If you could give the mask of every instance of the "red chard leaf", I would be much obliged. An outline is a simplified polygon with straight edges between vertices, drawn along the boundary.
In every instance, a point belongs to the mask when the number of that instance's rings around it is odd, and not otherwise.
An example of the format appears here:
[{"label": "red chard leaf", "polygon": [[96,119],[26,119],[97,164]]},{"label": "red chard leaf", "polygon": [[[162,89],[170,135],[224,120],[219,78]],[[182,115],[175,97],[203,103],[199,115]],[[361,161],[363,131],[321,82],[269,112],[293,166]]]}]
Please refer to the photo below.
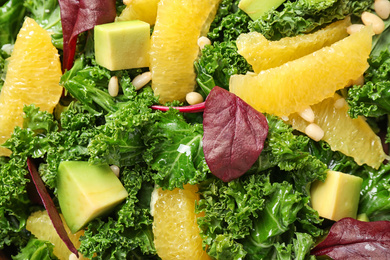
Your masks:
[{"label": "red chard leaf", "polygon": [[32,179],[44,205],[56,231],[60,237],[64,242],[70,251],[78,257],[78,252],[72,242],[69,238],[67,233],[65,229],[59,214],[42,180],[32,159],[28,158],[27,161],[28,168]]},{"label": "red chard leaf", "polygon": [[268,123],[265,116],[250,106],[237,96],[222,88],[216,86],[211,91],[205,102],[205,108],[203,116],[203,125],[204,129],[203,146],[206,161],[212,173],[225,182],[230,181],[239,177],[249,170],[258,158],[264,146],[264,142],[268,133]]},{"label": "red chard leaf", "polygon": [[115,20],[116,12],[115,0],[59,0],[61,15],[61,19],[63,34],[63,70],[69,70],[72,68],[76,49],[77,37],[80,33],[93,29],[95,25],[97,25],[112,22]]},{"label": "red chard leaf", "polygon": [[312,249],[311,254],[318,256],[326,255],[336,260],[343,259],[352,259],[356,260],[371,259],[390,259],[390,221],[363,222],[350,218],[344,218],[337,222],[331,227],[330,231],[325,240]]}]

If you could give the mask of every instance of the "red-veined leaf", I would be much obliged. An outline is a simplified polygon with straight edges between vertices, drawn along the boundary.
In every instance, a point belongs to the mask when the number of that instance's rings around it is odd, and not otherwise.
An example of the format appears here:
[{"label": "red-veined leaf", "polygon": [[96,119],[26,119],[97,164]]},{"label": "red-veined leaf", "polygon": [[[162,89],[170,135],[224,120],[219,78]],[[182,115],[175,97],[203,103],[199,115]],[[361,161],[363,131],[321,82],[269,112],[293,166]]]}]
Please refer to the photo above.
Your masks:
[{"label": "red-veined leaf", "polygon": [[219,178],[226,182],[237,178],[244,174],[255,162],[258,158],[263,148],[268,132],[268,123],[265,116],[250,106],[241,99],[235,95],[222,88],[216,86],[212,90],[206,100],[203,118],[204,135],[203,138],[203,148],[206,161],[212,173]]}]

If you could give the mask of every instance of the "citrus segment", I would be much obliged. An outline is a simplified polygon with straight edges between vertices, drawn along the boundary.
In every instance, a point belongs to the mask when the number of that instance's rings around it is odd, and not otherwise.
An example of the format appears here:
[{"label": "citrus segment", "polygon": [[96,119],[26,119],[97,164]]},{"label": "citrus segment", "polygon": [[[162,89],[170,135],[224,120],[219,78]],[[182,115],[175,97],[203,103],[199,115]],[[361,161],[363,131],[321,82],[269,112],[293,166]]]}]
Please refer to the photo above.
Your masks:
[{"label": "citrus segment", "polygon": [[237,39],[236,43],[238,48],[238,52],[251,64],[255,72],[258,73],[263,70],[279,66],[287,62],[297,59],[320,49],[323,47],[328,46],[348,36],[347,28],[351,23],[349,17],[344,20],[337,21],[322,29],[313,33],[304,35],[300,35],[293,37],[285,37],[278,41],[269,41],[261,34],[257,32],[252,32],[245,34],[241,34]]},{"label": "citrus segment", "polygon": [[200,230],[197,224],[197,216],[195,213],[195,201],[199,200],[198,189],[196,185],[187,185],[182,189],[177,188],[171,191],[159,189],[155,191],[157,193],[153,211],[154,219],[153,225],[154,243],[159,257],[164,260],[175,259],[210,259],[202,248],[202,240],[199,234]]},{"label": "citrus segment", "polygon": [[[360,117],[353,119],[347,114],[348,108],[347,102],[340,96],[335,93],[335,96],[327,99],[311,107],[315,115],[314,123],[318,125],[324,131],[324,135],[322,139],[328,143],[333,151],[339,151],[348,156],[352,156],[358,165],[366,164],[374,168],[378,168],[387,157],[383,150],[380,138],[376,135],[370,127],[362,117]],[[293,128],[298,130],[304,133],[306,128],[310,123],[304,120],[297,112],[289,116],[289,122]]]},{"label": "citrus segment", "polygon": [[193,91],[195,86],[195,73],[193,64],[198,55],[199,49],[197,42],[198,38],[208,29],[218,7],[220,0],[161,0],[158,5],[157,17],[151,41],[150,61],[151,63],[150,68],[152,75],[152,85],[155,95],[160,96],[160,102],[164,103],[175,100],[184,101],[187,93]]},{"label": "citrus segment", "polygon": [[116,18],[116,21],[121,21],[140,20],[149,23],[150,25],[154,25],[156,20],[157,12],[157,8],[158,2],[161,0],[131,0],[127,2],[126,1],[126,6],[124,10],[122,12],[119,17]]},{"label": "citrus segment", "polygon": [[[48,241],[54,245],[53,253],[61,260],[68,260],[71,253],[65,244],[58,235],[47,213],[44,209],[43,211],[37,211],[33,213],[28,217],[26,225],[26,229],[32,233],[37,239]],[[84,233],[84,231],[80,231],[74,234],[71,233],[64,220],[61,214],[60,216],[63,222],[66,230],[70,239],[77,249],[80,245],[79,239]],[[80,255],[80,259],[87,259]]]},{"label": "citrus segment", "polygon": [[[42,110],[52,112],[59,100],[62,92],[62,88],[59,84],[60,78],[62,74],[58,51],[52,44],[50,35],[43,29],[32,19],[27,17],[17,37],[12,55],[9,60],[6,78],[0,94],[0,144],[3,144],[11,135],[16,126],[22,126],[23,122],[23,109],[24,105],[34,104]],[[0,147],[0,156],[10,155],[10,150]]]},{"label": "citrus segment", "polygon": [[287,116],[292,113],[301,111],[311,105],[318,103],[326,98],[333,96],[336,90],[343,88],[348,85],[350,81],[356,79],[361,76],[368,67],[367,60],[371,51],[372,39],[372,29],[368,26],[359,31],[341,40],[328,47],[325,47],[317,51],[293,61],[288,62],[278,67],[263,71],[258,74],[238,75],[233,75],[230,79],[230,90],[256,109],[261,112],[272,114],[279,116]]}]

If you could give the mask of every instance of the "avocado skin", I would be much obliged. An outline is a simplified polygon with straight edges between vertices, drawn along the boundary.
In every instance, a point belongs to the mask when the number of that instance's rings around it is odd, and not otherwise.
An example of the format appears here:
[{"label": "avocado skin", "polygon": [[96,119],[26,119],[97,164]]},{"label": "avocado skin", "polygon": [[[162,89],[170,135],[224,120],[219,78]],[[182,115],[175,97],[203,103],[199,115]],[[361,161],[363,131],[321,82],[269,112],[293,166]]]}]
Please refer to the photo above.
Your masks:
[{"label": "avocado skin", "polygon": [[60,163],[58,170],[57,183],[57,194],[61,210],[65,220],[72,233],[75,233],[84,227],[89,222],[95,218],[109,213],[116,206],[124,200],[128,195],[127,191],[108,165],[91,165],[87,162],[81,161],[65,161]]}]

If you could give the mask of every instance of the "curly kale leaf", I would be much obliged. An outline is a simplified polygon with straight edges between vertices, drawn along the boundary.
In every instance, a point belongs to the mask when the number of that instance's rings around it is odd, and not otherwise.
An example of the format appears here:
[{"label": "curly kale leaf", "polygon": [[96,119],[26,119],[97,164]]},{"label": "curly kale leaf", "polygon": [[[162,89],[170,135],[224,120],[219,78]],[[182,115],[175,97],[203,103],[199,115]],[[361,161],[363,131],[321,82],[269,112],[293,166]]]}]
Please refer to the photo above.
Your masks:
[{"label": "curly kale leaf", "polygon": [[301,135],[295,135],[293,132],[293,128],[276,117],[267,114],[267,118],[269,126],[269,133],[265,143],[265,146],[258,160],[249,171],[251,173],[255,173],[270,169],[276,166],[281,170],[287,172],[287,176],[281,176],[281,178],[289,178],[295,184],[294,188],[298,191],[304,194],[309,194],[308,188],[307,184],[317,179],[324,179],[327,168],[326,164],[312,154],[310,147],[310,140],[307,136]]},{"label": "curly kale leaf", "polygon": [[20,29],[26,12],[23,1],[17,0],[8,0],[0,6],[0,25],[1,29],[0,32],[0,48],[5,44],[13,44]]},{"label": "curly kale leaf", "polygon": [[248,32],[248,25],[251,19],[248,15],[238,8],[239,0],[223,0],[220,5],[217,13],[215,18],[210,27],[207,37],[213,42],[224,42],[235,41],[240,34]]},{"label": "curly kale leaf", "polygon": [[385,50],[377,57],[370,57],[369,62],[370,66],[364,75],[366,83],[362,86],[354,86],[348,90],[348,96],[349,114],[353,119],[361,115],[368,117],[378,117],[390,113],[390,50]]},{"label": "curly kale leaf", "polygon": [[175,110],[170,110],[166,113],[157,113],[155,122],[148,125],[145,129],[145,135],[143,138],[147,148],[143,155],[146,162],[156,173],[153,177],[157,185],[165,189],[171,190],[177,187],[183,187],[185,183],[195,184],[205,179],[210,171],[206,163],[203,151],[202,141],[203,133],[203,126],[200,124],[190,124],[185,121],[184,117]]},{"label": "curly kale leaf", "polygon": [[74,64],[71,70],[67,71],[61,78],[61,83],[70,94],[88,108],[89,112],[93,114],[99,115],[102,113],[112,112],[116,110],[116,103],[113,97],[109,95],[107,88],[111,75],[109,71],[99,66],[91,66],[87,60],[82,55]]},{"label": "curly kale leaf", "polygon": [[25,246],[29,238],[29,232],[25,231],[25,227],[27,219],[30,214],[29,200],[26,187],[30,181],[26,177],[28,173],[26,169],[26,158],[23,156],[12,156],[12,158],[5,160],[4,158],[0,163],[0,249],[4,248],[4,246],[15,245],[13,246],[21,247]]},{"label": "curly kale leaf", "polygon": [[360,170],[359,176],[363,178],[363,182],[361,191],[361,195],[358,209],[360,213],[365,213],[369,217],[370,221],[388,220],[390,216],[390,206],[389,202],[390,192],[390,165],[388,164],[386,165],[382,165],[377,171],[369,167],[365,167],[361,172]]},{"label": "curly kale leaf", "polygon": [[306,1],[301,0],[297,1],[288,1],[283,4],[281,8],[271,10],[262,17],[252,22],[250,22],[249,27],[251,31],[256,31],[262,33],[267,39],[274,40],[278,40],[284,37],[289,37],[304,33],[308,33],[316,29],[326,25],[336,20],[340,20],[350,15],[360,16],[361,13],[369,8],[374,1],[372,0],[348,0],[326,1],[319,1],[323,4],[319,5],[317,1]]},{"label": "curly kale leaf", "polygon": [[[133,95],[134,98],[125,103],[120,105],[117,111],[107,114],[105,118],[106,124],[98,127],[99,133],[91,143],[88,148],[91,155],[90,163],[103,163],[114,164],[119,166],[133,166],[144,161],[142,155],[146,148],[143,139],[144,132],[143,128],[148,124],[154,122],[156,114],[149,108],[152,104],[157,102],[156,98],[150,88],[144,88],[139,95]],[[127,94],[130,98],[130,89]],[[134,87],[131,92],[135,93]]]},{"label": "curly kale leaf", "polygon": [[[245,259],[268,259],[277,253],[282,253],[283,246],[278,247],[277,244],[293,244],[300,236],[293,231],[297,229],[302,231],[308,239],[304,249],[291,250],[291,255],[307,254],[314,242],[311,234],[307,233],[299,221],[302,211],[307,211],[306,206],[309,198],[294,190],[293,185],[285,181],[281,182],[272,182],[272,175],[277,174],[267,170],[264,174],[244,175],[239,179],[226,183],[216,179],[210,179],[200,184],[199,190],[201,198],[196,207],[197,212],[205,212],[204,216],[198,218],[198,224],[201,230],[201,235],[205,245],[208,245],[208,254],[217,259],[239,259],[245,256]],[[312,224],[319,222],[318,215],[314,214],[311,218],[313,220]],[[317,236],[323,234],[319,232]]]},{"label": "curly kale leaf", "polygon": [[196,79],[199,86],[205,95],[206,97],[210,92],[215,85],[225,89],[229,89],[229,80],[231,75],[238,74],[244,74],[248,71],[252,71],[252,67],[237,51],[237,47],[235,42],[222,42],[207,46],[202,51],[202,56],[195,62],[195,66],[197,73],[197,77]]},{"label": "curly kale leaf", "polygon": [[27,259],[32,260],[46,260],[57,259],[57,257],[53,254],[53,250],[54,246],[51,242],[35,239],[31,239],[28,243],[26,247],[22,248],[20,252],[15,256],[12,258],[15,260],[23,260]]}]

